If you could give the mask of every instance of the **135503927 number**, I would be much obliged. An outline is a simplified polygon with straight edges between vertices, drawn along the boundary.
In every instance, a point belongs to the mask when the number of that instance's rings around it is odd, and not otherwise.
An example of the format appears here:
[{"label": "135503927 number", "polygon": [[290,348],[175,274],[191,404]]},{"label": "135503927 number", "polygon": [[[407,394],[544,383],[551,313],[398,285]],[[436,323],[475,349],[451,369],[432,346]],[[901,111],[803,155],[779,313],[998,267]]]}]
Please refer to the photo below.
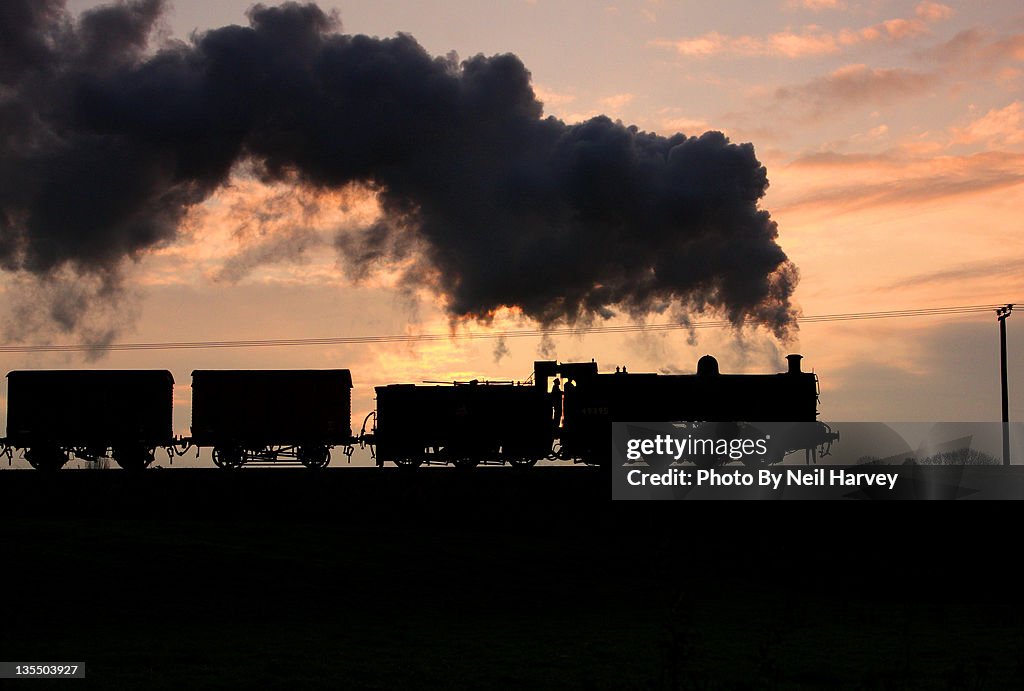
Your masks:
[{"label": "135503927 number", "polygon": [[0,662],[0,678],[24,678],[28,677],[43,678],[85,678],[85,665],[81,662]]}]

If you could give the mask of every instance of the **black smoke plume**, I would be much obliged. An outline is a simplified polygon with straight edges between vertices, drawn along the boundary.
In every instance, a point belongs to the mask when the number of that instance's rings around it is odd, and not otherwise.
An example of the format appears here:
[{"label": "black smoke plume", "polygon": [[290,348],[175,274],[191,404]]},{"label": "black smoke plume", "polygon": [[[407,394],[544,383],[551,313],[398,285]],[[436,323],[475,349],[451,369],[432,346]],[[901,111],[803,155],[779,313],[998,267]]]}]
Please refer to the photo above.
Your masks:
[{"label": "black smoke plume", "polygon": [[311,4],[257,5],[248,12],[249,26],[228,26],[150,48],[163,9],[161,0],[123,2],[70,17],[59,0],[5,0],[0,5],[0,266],[45,277],[70,270],[81,275],[114,275],[126,261],[173,240],[186,210],[214,193],[242,163],[264,178],[327,190],[357,183],[377,192],[384,214],[379,224],[339,235],[337,242],[354,276],[400,259],[409,266],[406,280],[442,293],[452,317],[486,319],[506,305],[543,324],[607,317],[615,307],[638,317],[653,311],[718,309],[737,323],[747,318],[785,336],[794,323],[790,300],[798,273],[777,243],[777,226],[758,204],[769,182],[751,144],[733,144],[719,132],[662,137],[600,117],[572,125],[545,115],[530,85],[530,74],[516,56],[432,57],[408,34],[384,38],[341,34],[339,19]]}]

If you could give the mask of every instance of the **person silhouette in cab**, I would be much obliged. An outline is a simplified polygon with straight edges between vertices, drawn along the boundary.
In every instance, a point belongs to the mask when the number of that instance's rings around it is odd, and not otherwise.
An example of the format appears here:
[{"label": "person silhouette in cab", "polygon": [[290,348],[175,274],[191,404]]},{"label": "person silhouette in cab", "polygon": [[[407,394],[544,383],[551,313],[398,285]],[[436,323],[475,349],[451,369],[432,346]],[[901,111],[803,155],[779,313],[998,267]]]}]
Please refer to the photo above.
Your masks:
[{"label": "person silhouette in cab", "polygon": [[553,426],[556,430],[560,427],[563,409],[563,395],[560,380],[556,377],[553,382],[549,395],[550,404],[552,408],[552,414]]}]

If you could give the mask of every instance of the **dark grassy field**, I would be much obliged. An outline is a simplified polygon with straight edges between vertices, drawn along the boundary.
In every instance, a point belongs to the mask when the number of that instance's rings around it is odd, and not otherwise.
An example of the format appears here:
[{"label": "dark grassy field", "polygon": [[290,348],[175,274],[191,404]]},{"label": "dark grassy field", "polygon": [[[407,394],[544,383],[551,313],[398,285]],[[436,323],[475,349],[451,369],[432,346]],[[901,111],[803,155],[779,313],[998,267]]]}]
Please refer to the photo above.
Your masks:
[{"label": "dark grassy field", "polygon": [[528,474],[488,468],[465,474],[438,468],[408,475],[390,470],[340,468],[323,472],[253,469],[236,472],[169,470],[134,475],[118,471],[6,472],[0,475],[0,534],[6,568],[0,641],[3,660],[86,660],[88,679],[74,685],[101,688],[261,687],[265,688],[538,687],[660,689],[773,688],[1005,688],[1018,685],[1024,670],[1024,612],[1013,554],[1019,552],[1015,504],[954,505],[950,504],[610,502],[610,483],[600,471],[583,468],[537,468]]}]

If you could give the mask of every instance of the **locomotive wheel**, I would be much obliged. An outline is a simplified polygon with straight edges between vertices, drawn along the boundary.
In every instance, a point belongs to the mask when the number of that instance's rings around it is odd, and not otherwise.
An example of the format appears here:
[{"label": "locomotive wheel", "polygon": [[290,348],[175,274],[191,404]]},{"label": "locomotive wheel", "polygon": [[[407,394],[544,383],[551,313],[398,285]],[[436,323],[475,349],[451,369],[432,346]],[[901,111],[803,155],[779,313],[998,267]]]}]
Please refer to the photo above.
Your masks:
[{"label": "locomotive wheel", "polygon": [[393,459],[396,466],[400,468],[409,470],[419,468],[423,462],[422,458],[404,458],[400,459]]},{"label": "locomotive wheel", "polygon": [[305,446],[300,448],[298,453],[299,461],[306,467],[312,469],[321,469],[327,466],[330,462],[331,458],[329,450],[325,447],[321,446]]},{"label": "locomotive wheel", "polygon": [[217,467],[228,470],[239,468],[243,465],[243,454],[241,449],[237,447],[215,447],[212,453],[213,461]]},{"label": "locomotive wheel", "polygon": [[140,471],[146,469],[153,461],[155,457],[155,449],[142,446],[131,446],[129,447],[121,447],[113,449],[113,455],[116,462],[122,469],[132,471]]},{"label": "locomotive wheel", "polygon": [[507,460],[512,467],[521,468],[527,468],[532,467],[536,464],[537,460],[536,458],[511,458]]},{"label": "locomotive wheel", "polygon": [[24,456],[32,468],[43,471],[55,471],[60,469],[67,463],[68,459],[67,454],[58,447],[46,446],[41,447],[34,447],[26,449]]},{"label": "locomotive wheel", "polygon": [[455,467],[461,469],[470,469],[476,467],[479,463],[479,459],[471,457],[464,457],[460,458],[457,458],[452,461]]}]

